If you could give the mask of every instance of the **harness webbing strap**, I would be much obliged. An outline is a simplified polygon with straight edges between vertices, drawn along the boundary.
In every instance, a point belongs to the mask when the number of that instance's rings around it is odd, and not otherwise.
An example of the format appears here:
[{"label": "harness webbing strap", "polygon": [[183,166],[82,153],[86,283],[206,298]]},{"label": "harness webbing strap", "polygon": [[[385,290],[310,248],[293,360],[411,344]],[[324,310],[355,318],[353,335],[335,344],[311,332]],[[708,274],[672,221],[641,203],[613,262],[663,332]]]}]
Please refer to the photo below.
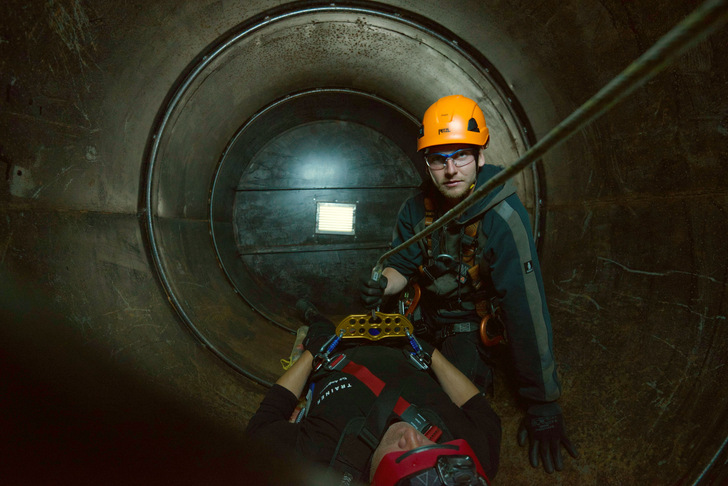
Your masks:
[{"label": "harness webbing strap", "polygon": [[[435,204],[433,198],[429,196],[425,196],[424,200],[425,214],[425,228],[433,223],[436,218],[435,209]],[[427,236],[426,244],[428,253],[428,259],[434,257],[432,253],[432,236],[431,234]]]},{"label": "harness webbing strap", "polygon": [[[365,385],[378,397],[386,385],[383,381],[370,372],[366,367],[357,364],[350,360],[341,370],[341,371],[354,376]],[[399,397],[396,403],[393,411],[399,416],[402,416],[411,404],[401,397]]]},{"label": "harness webbing strap", "polygon": [[378,397],[380,394],[386,384],[372,373],[365,367],[357,364],[350,360],[343,368],[341,371],[352,375],[358,378],[363,383]]},{"label": "harness webbing strap", "polygon": [[463,251],[462,258],[463,262],[469,266],[473,267],[477,244],[477,233],[479,224],[480,223],[476,222],[469,225],[465,228],[465,234],[471,240],[469,244],[463,246]]},{"label": "harness webbing strap", "polygon": [[[368,388],[378,397],[381,395],[387,384],[380,379],[364,366],[353,362],[343,354],[339,354],[332,359],[326,366],[327,369],[340,371],[351,375],[355,377]],[[416,406],[399,396],[393,408],[393,412],[404,420],[412,425],[429,439],[435,442],[440,438],[443,432],[439,427],[428,422],[419,412]]]},{"label": "harness webbing strap", "polygon": [[[461,260],[470,270],[468,271],[476,291],[480,286],[480,278],[475,261],[475,257],[478,244],[478,235],[479,221],[475,221],[465,227],[462,240],[460,243],[461,249]],[[427,195],[424,197],[425,217],[425,228],[431,225],[436,219],[436,204],[432,196]],[[428,235],[426,242],[428,266],[432,263],[432,259],[436,257],[433,245],[432,235]],[[420,266],[421,272],[427,266]],[[475,271],[470,271],[474,267]],[[439,251],[443,251],[440,247]]]}]

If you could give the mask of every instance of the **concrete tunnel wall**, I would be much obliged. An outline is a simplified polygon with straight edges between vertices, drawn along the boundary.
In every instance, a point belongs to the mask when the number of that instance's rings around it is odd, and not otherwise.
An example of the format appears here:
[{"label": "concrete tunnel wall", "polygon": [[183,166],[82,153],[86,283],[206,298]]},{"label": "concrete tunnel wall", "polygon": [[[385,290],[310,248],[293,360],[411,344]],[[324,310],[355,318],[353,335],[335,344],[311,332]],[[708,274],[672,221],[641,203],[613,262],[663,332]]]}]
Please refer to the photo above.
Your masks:
[{"label": "concrete tunnel wall", "polygon": [[[136,459],[166,457],[158,466],[178,466],[182,458],[196,457],[199,463],[224,458],[250,468],[253,452],[241,439],[241,432],[266,388],[242,375],[201,345],[170,301],[184,285],[191,322],[209,319],[220,326],[205,334],[238,363],[258,364],[257,374],[274,380],[278,359],[288,354],[293,336],[273,324],[234,291],[221,270],[210,240],[206,197],[209,179],[179,162],[181,184],[203,188],[174,194],[181,211],[156,219],[165,254],[183,255],[165,268],[181,268],[174,288],[164,288],[147,233],[146,184],[153,136],[176,87],[203,53],[250,20],[281,6],[281,2],[161,2],[49,1],[32,5],[9,1],[3,8],[0,66],[4,89],[1,114],[0,167],[6,175],[0,217],[3,469],[19,475],[14,458],[30,465],[32,457],[39,478],[58,470],[72,472],[83,456],[122,449]],[[552,478],[527,466],[526,453],[514,444],[519,415],[506,386],[501,382],[492,403],[504,420],[502,465],[495,484],[677,484],[724,477],[726,468],[715,467],[703,476],[728,434],[725,381],[728,94],[726,92],[726,28],[699,45],[622,104],[543,159],[541,250],[568,427],[582,457]],[[513,2],[404,2],[356,5],[401,8],[452,32],[493,64],[519,103],[538,139],[605,84],[695,7],[694,1],[663,8],[659,2],[542,2],[538,6]],[[376,95],[394,102],[418,118],[433,99],[447,93],[454,71],[423,73],[440,84],[412,85],[412,73],[388,77],[361,68],[373,64],[371,56],[352,57],[339,78],[299,74],[312,87],[332,84]],[[251,113],[292,89],[281,70],[267,80],[270,99],[224,98],[198,118],[225,124],[225,112]],[[194,146],[210,147],[209,157],[214,162],[244,119],[228,120],[228,125],[207,127]],[[131,475],[128,461],[107,459],[95,467]],[[306,71],[290,57],[282,67],[290,73]],[[263,50],[276,40],[262,36],[255,40]],[[363,27],[373,29],[377,19],[364,16]],[[250,72],[230,83],[250,83]],[[476,73],[459,66],[479,86]]]}]

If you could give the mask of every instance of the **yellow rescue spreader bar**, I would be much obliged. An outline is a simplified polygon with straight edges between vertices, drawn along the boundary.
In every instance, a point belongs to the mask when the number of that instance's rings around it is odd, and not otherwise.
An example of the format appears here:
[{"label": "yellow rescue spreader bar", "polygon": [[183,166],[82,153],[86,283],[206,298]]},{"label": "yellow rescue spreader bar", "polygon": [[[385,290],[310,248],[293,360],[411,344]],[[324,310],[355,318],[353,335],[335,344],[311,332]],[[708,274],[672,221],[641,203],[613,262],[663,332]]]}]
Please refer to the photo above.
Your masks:
[{"label": "yellow rescue spreader bar", "polygon": [[414,328],[411,322],[401,314],[390,314],[378,312],[374,312],[374,318],[371,313],[367,314],[351,315],[343,319],[336,327],[336,334],[340,335],[343,330],[342,339],[365,338],[374,341],[378,341],[382,339],[396,337],[407,337],[407,332],[414,335]]}]

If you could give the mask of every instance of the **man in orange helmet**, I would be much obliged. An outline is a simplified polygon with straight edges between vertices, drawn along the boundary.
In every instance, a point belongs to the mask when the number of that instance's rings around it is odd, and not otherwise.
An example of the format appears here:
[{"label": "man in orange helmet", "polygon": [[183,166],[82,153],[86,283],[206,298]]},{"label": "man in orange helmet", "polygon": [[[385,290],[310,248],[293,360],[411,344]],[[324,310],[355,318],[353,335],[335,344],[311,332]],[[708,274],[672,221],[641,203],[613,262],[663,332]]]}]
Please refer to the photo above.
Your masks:
[{"label": "man in orange helmet", "polygon": [[[538,258],[527,212],[518,197],[513,181],[494,189],[457,219],[429,237],[392,256],[378,281],[368,280],[361,286],[361,299],[367,308],[379,307],[385,295],[398,294],[414,281],[422,290],[421,307],[422,321],[418,335],[442,350],[443,355],[479,386],[486,389],[492,388],[492,372],[480,330],[484,303],[497,310],[498,319],[503,325],[518,384],[518,392],[528,410],[518,433],[519,444],[524,445],[528,437],[530,462],[536,468],[540,456],[544,469],[549,473],[563,468],[562,444],[574,458],[578,454],[566,435],[561,408],[556,402],[562,392],[554,360],[551,325]],[[482,111],[474,101],[461,95],[443,97],[425,111],[417,148],[423,155],[431,180],[423,191],[406,201],[400,209],[391,247],[398,246],[470,195],[474,190],[499,172],[500,168],[485,163],[484,153],[489,141],[489,131]]]}]

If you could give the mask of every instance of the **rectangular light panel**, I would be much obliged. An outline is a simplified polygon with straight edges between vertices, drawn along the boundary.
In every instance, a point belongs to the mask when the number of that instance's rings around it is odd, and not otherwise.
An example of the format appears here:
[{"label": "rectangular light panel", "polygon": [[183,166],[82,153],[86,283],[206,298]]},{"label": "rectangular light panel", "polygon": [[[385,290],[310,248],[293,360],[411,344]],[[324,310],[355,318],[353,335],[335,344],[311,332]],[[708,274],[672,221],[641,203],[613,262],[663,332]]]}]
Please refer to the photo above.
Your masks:
[{"label": "rectangular light panel", "polygon": [[316,225],[316,233],[331,234],[352,235],[356,234],[354,228],[356,208],[356,204],[334,203],[317,202]]}]

